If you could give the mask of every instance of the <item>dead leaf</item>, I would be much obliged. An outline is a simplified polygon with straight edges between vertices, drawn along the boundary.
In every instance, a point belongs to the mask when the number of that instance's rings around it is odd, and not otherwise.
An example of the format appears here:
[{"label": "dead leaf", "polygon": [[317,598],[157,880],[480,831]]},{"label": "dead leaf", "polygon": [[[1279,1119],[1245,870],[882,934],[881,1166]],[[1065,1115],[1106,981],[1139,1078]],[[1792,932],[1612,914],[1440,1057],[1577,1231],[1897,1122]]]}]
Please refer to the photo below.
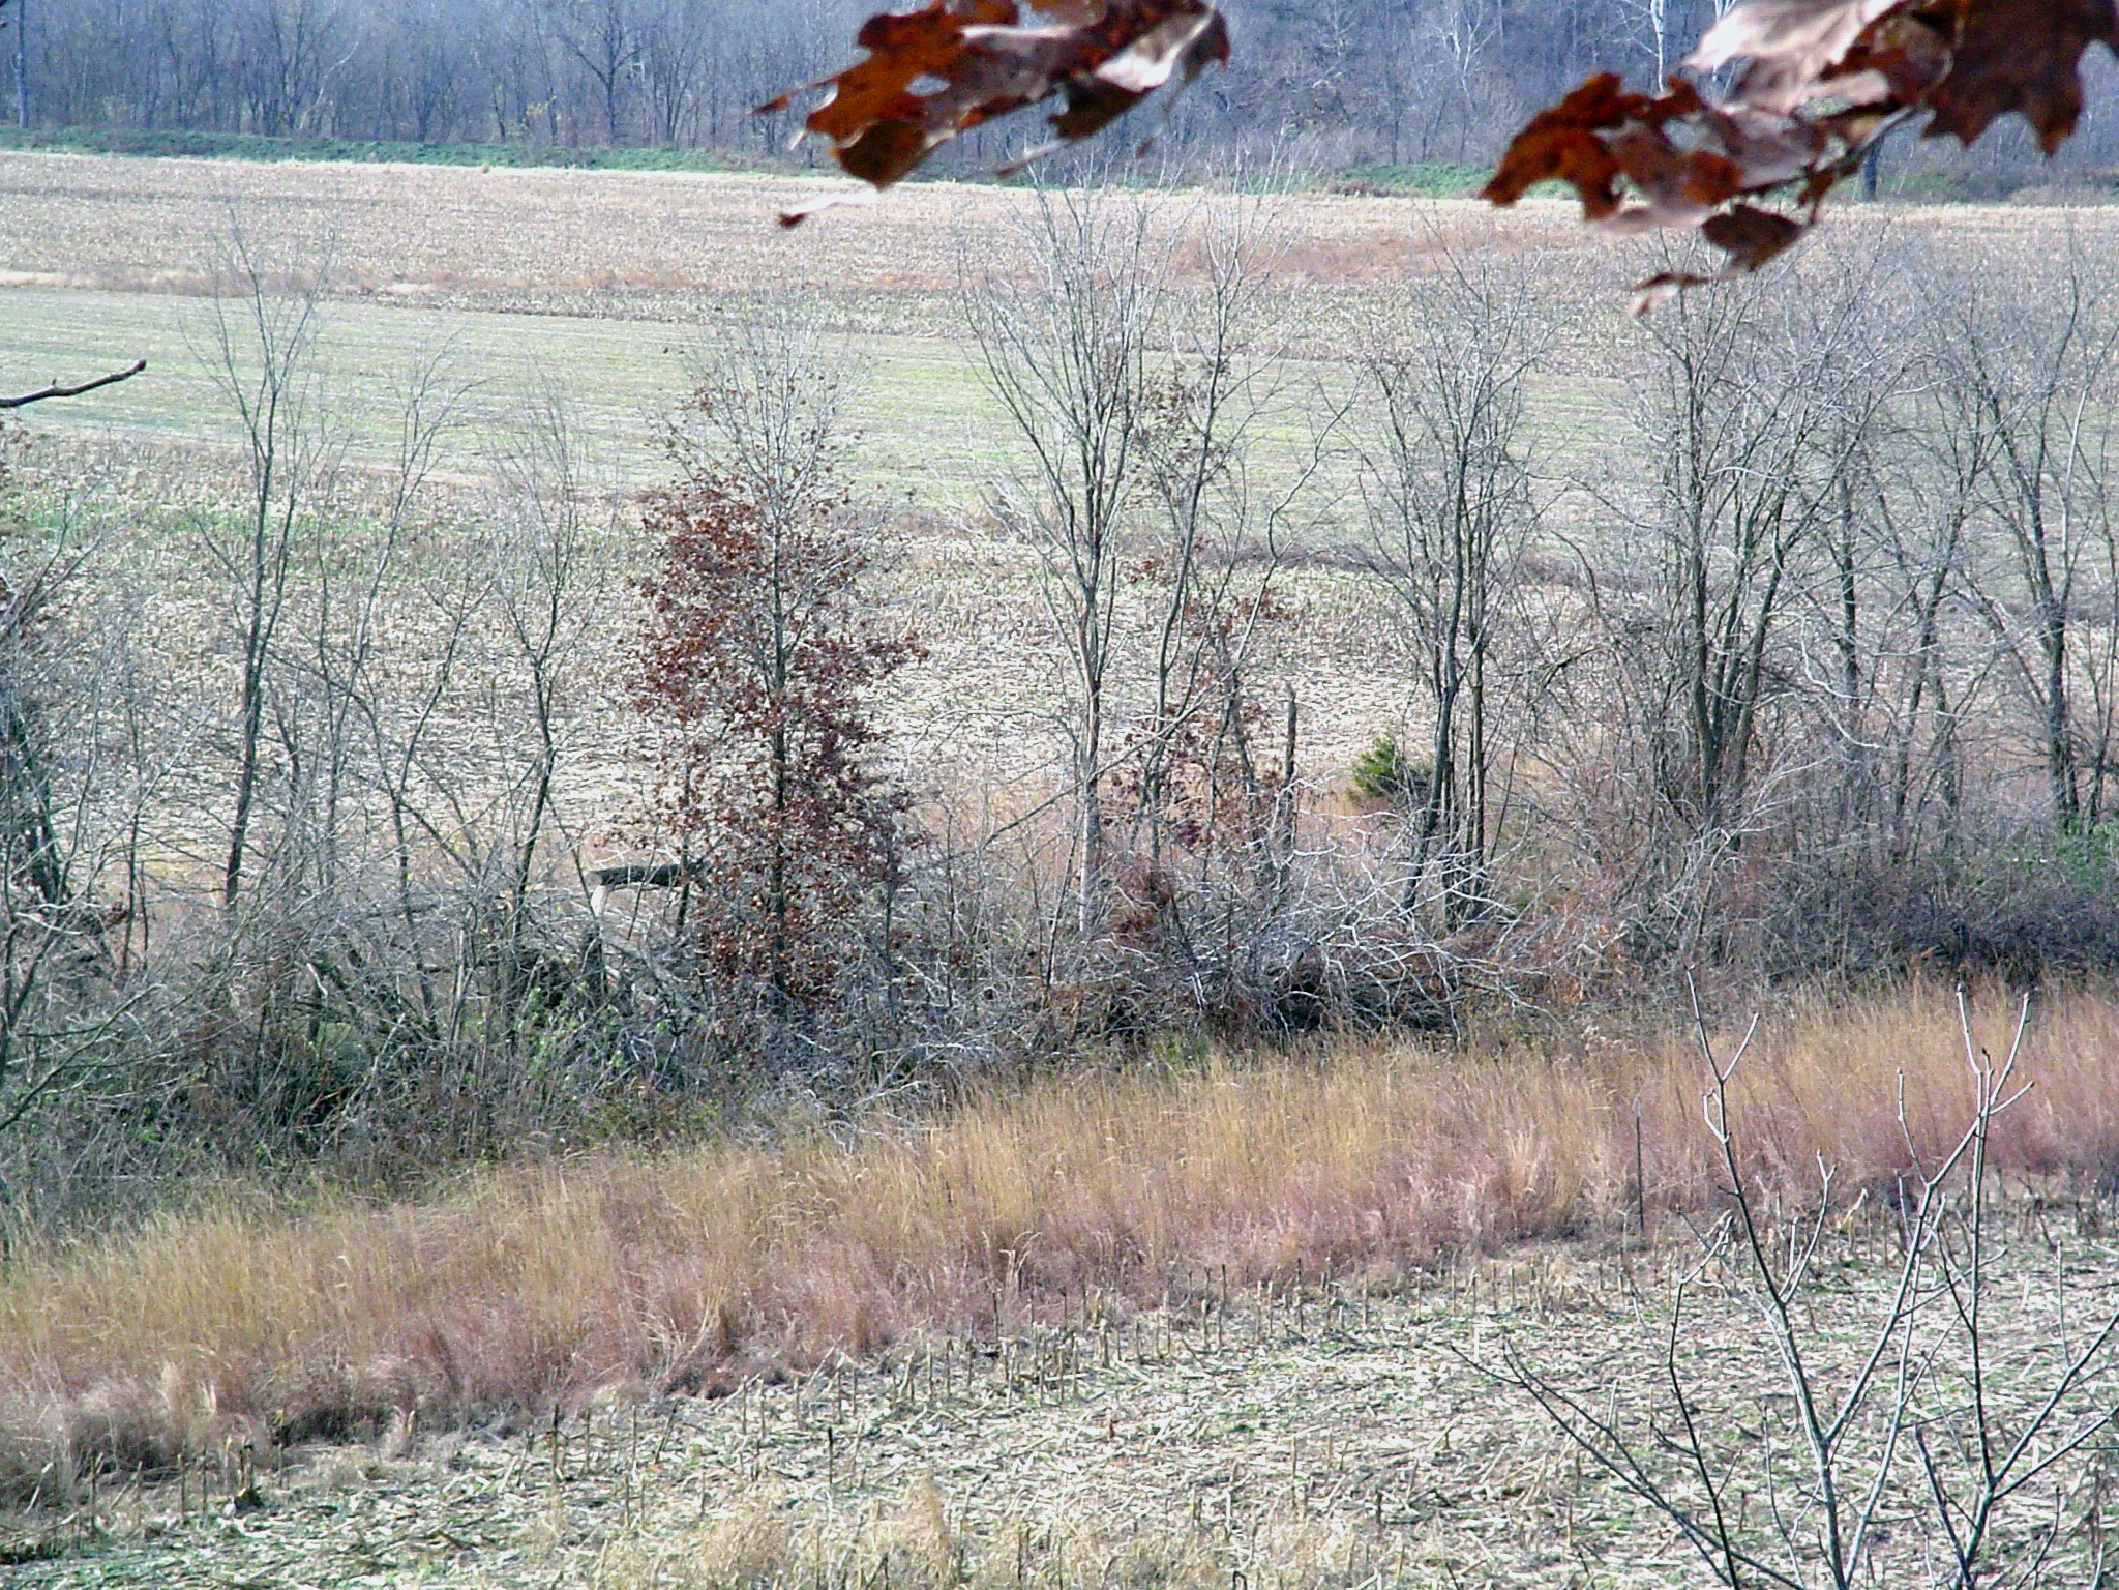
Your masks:
[{"label": "dead leaf", "polygon": [[1928,98],[1933,111],[1928,136],[1950,135],[1969,145],[1998,117],[2013,112],[2026,118],[2048,156],[2073,132],[2083,107],[2080,59],[2093,41],[2119,53],[2119,17],[2111,0],[1960,0],[1951,68]]},{"label": "dead leaf", "polygon": [[1688,64],[1702,74],[1716,71],[1741,59],[1747,63],[1736,83],[1736,95],[1744,102],[1766,111],[1791,112],[1814,96],[1828,72],[1843,62],[1862,32],[1901,4],[1902,0],[1756,0],[1732,8],[1706,31]]},{"label": "dead leaf", "polygon": [[[1009,167],[1014,170],[1063,143],[1087,139],[1172,80],[1189,81],[1208,65],[1226,63],[1230,45],[1222,13],[1203,0],[1010,0],[935,0],[918,11],[872,16],[856,37],[867,58],[811,86],[829,91],[805,119],[805,132],[827,137],[843,170],[881,189],[908,175],[938,147],[968,129],[1058,95],[1064,103],[1049,119],[1056,137]],[[782,222],[791,226],[832,199],[783,212]],[[784,95],[758,108],[761,114],[786,108],[793,95]],[[1025,26],[1025,11],[1046,20]]]},{"label": "dead leaf", "polygon": [[1754,271],[1790,246],[1808,229],[1806,224],[1783,214],[1741,204],[1706,217],[1699,229],[1707,241],[1723,251],[1726,262],[1721,270],[1709,275],[1678,271],[1657,273],[1638,286],[1629,309],[1638,318],[1684,289],[1721,283]]},{"label": "dead leaf", "polygon": [[[1727,257],[1723,269],[1709,276],[1668,271],[1640,285],[1636,311],[1689,286],[1728,280],[1780,254],[1814,223],[1826,194],[1857,169],[1881,136],[1899,124],[1926,117],[1925,135],[1973,141],[2001,115],[2021,114],[2049,154],[2073,131],[2082,109],[2081,57],[2093,42],[2119,52],[2119,4],[2112,0],[1741,0],[1705,34],[1697,50],[1661,96],[1630,93],[1610,73],[1592,77],[1557,105],[1534,116],[1512,142],[1484,193],[1496,204],[1511,204],[1538,180],[1559,179],[1575,187],[1587,220],[1622,232],[1657,227],[1695,227]],[[1694,83],[1733,66],[1738,69],[1728,93],[1711,98]],[[1763,209],[1761,199],[1787,202],[1791,211]]]}]

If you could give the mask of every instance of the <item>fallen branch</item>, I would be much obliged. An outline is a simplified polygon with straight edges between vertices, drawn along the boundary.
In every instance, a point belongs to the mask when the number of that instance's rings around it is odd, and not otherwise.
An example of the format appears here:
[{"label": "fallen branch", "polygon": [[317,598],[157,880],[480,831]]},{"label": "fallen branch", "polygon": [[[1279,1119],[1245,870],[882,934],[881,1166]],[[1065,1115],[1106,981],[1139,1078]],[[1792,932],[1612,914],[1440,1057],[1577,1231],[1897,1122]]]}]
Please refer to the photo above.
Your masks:
[{"label": "fallen branch", "polygon": [[143,357],[127,368],[80,384],[70,386],[54,385],[14,397],[0,397],[0,411],[17,409],[43,400],[78,396],[127,380],[144,372],[148,363]]}]

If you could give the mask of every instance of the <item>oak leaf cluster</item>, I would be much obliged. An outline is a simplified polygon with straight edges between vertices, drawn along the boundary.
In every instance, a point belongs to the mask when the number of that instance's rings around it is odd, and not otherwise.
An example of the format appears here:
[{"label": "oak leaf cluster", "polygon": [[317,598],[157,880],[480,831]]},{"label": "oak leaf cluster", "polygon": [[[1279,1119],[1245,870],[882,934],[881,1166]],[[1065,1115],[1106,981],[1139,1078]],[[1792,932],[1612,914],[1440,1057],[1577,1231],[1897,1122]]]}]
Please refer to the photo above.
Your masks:
[{"label": "oak leaf cluster", "polygon": [[[1061,102],[1049,117],[1053,137],[1007,167],[1015,171],[1064,144],[1090,138],[1172,80],[1189,81],[1229,56],[1228,33],[1220,11],[1198,0],[961,0],[934,0],[915,11],[878,13],[866,22],[856,38],[866,58],[812,86],[828,94],[805,118],[805,131],[827,138],[842,169],[882,190],[915,170],[933,151],[968,129],[1052,98]],[[782,223],[791,226],[840,198],[828,198],[782,212]],[[760,106],[761,113],[785,109],[791,93]]]},{"label": "oak leaf cluster", "polygon": [[[1598,74],[1526,124],[1507,150],[1483,195],[1497,204],[1512,204],[1537,182],[1557,178],[1576,189],[1588,220],[1618,231],[1692,226],[1723,253],[1724,267],[1711,276],[1666,271],[1642,284],[1639,308],[1680,289],[1756,270],[1812,227],[1828,192],[1855,172],[1886,132],[1923,119],[1925,137],[1951,136],[1968,145],[2005,113],[2022,114],[2049,155],[2072,133],[2083,109],[2082,57],[2092,42],[2119,51],[2119,7],[2103,0],[1744,0],[1710,28],[1689,60],[1659,95],[1629,92],[1613,74]],[[1723,76],[1730,86],[1718,93],[1707,86]]]}]

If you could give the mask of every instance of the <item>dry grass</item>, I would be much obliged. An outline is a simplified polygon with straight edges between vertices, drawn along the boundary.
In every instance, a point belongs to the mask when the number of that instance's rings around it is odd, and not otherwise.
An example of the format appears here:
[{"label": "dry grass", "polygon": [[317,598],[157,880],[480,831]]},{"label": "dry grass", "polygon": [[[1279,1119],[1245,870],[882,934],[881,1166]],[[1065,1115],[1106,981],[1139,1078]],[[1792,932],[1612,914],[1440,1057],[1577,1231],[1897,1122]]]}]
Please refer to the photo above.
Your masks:
[{"label": "dry grass", "polygon": [[[0,1283],[0,1413],[18,1476],[78,1468],[98,1454],[126,1469],[243,1438],[262,1446],[414,1410],[447,1423],[496,1406],[573,1406],[614,1388],[687,1389],[922,1337],[1018,1329],[1094,1295],[1125,1306],[1324,1271],[1385,1277],[1457,1252],[1545,1236],[1619,1231],[1632,1219],[1636,1119],[1652,1209],[1699,1209],[1714,1196],[1698,1122],[1698,1062],[1669,1037],[1595,1043],[1568,1059],[1468,1058],[1401,1046],[1335,1054],[1328,1063],[1228,1062],[1170,1075],[1069,1075],[964,1105],[925,1128],[870,1123],[848,1147],[820,1128],[769,1147],[718,1143],[680,1152],[483,1173],[419,1203],[279,1215],[230,1198],[128,1235],[18,1257]],[[1938,1141],[1958,1114],[1965,1078],[1952,1001],[1928,990],[1855,1006],[1789,1014],[1764,1029],[1744,1077],[1745,1146],[1769,1187],[1805,1187],[1820,1153],[1837,1168],[1842,1193],[1888,1188],[1905,1155],[1895,1101],[1901,1071],[1914,1137]],[[2036,1090],[2011,1117],[1998,1154],[2010,1175],[2103,1177],[2119,1159],[2119,1007],[2086,992],[2038,1012],[2029,1053]],[[1998,1046],[2005,1012],[1996,1000],[1980,1039]]]},{"label": "dry grass", "polygon": [[[851,182],[750,175],[307,164],[0,152],[0,284],[157,293],[205,291],[233,219],[280,258],[323,267],[339,293],[496,307],[592,307],[603,312],[677,295],[740,295],[792,290],[945,301],[956,289],[959,252],[1002,233],[1027,200],[1023,189],[946,183],[913,183],[876,206],[825,217],[789,234],[773,222],[780,206]],[[1407,223],[1417,214],[1437,216],[1448,233],[1481,248],[1592,250],[1561,203],[1534,203],[1507,214],[1470,201],[1418,201],[1309,195],[1289,201],[1291,227],[1303,240],[1288,266],[1298,280],[1329,283],[1391,278],[1416,264],[1428,247]]]},{"label": "dry grass", "polygon": [[[178,1474],[106,1476],[59,1507],[0,1523],[0,1560],[11,1586],[202,1587],[339,1584],[605,1590],[1228,1590],[1461,1590],[1461,1586],[1672,1586],[1700,1581],[1682,1545],[1565,1446],[1527,1398],[1506,1394],[1479,1370],[1507,1344],[1639,1429],[1661,1398],[1671,1276],[1698,1259],[1690,1237],[1673,1229],[1660,1244],[1538,1244],[1382,1289],[1339,1276],[1124,1316],[1111,1298],[1078,1298],[1067,1317],[976,1341],[934,1337],[811,1376],[748,1383],[728,1398],[592,1396],[572,1415],[445,1433],[400,1414],[370,1441],[262,1455],[253,1469],[237,1447]],[[1997,1401],[2016,1405],[2057,1339],[2117,1297],[2109,1199],[2005,1221],[1986,1320]],[[1889,1299],[1896,1231],[1886,1210],[1833,1229],[1805,1324],[1817,1374],[1840,1377]],[[1721,1432],[1749,1428],[1782,1385],[1773,1354],[1740,1301],[1711,1287],[1695,1293],[1677,1355]],[[1919,1584],[1934,1544],[1906,1465],[1877,1582]],[[2111,1526],[2102,1487],[2090,1483],[2066,1508]],[[2113,1374],[2106,1365],[2084,1397],[2109,1407]],[[2089,1529],[2062,1550],[2076,1570]]]}]

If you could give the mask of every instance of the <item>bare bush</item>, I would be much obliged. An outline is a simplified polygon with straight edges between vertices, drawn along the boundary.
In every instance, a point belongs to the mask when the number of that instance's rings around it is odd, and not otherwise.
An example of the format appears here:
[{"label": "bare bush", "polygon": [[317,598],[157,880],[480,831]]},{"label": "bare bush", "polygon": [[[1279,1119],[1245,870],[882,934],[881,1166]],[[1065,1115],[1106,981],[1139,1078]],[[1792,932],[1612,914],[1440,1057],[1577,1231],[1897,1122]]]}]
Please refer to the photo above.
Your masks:
[{"label": "bare bush", "polygon": [[[2080,1297],[2064,1271],[2037,1277],[2034,1241],[2008,1238],[1998,1182],[1996,1131],[2031,1088],[2020,1069],[2029,1001],[1999,1062],[1976,1044],[1962,993],[1958,995],[1967,1105],[1960,1130],[1937,1141],[1917,1127],[1900,1080],[1901,1160],[1886,1194],[1900,1254],[1873,1318],[1854,1325],[1836,1318],[1827,1277],[1844,1225],[1833,1169],[1822,1155],[1808,1206],[1777,1206],[1751,1167],[1731,1084],[1751,1039],[1720,1059],[1694,1006],[1700,1059],[1706,1073],[1705,1124],[1721,1168],[1723,1212],[1699,1233],[1701,1256],[1673,1293],[1657,1370],[1668,1395],[1647,1431],[1625,1429],[1600,1408],[1600,1393],[1564,1386],[1506,1347],[1493,1377],[1535,1400],[1571,1444],[1677,1532],[1715,1583],[1850,1588],[1888,1572],[1893,1582],[1960,1587],[2102,1581],[2104,1548],[2098,1528],[2076,1537],[2070,1509],[2098,1506],[2088,1487],[2106,1425],[2119,1313],[2105,1296]],[[1734,1403],[1688,1370],[1681,1352],[1690,1297],[1709,1290],[1737,1295],[1782,1372],[1778,1394]],[[2053,1292],[2053,1334],[2020,1358],[1998,1352],[1986,1326],[1998,1287],[2035,1284]]]}]

